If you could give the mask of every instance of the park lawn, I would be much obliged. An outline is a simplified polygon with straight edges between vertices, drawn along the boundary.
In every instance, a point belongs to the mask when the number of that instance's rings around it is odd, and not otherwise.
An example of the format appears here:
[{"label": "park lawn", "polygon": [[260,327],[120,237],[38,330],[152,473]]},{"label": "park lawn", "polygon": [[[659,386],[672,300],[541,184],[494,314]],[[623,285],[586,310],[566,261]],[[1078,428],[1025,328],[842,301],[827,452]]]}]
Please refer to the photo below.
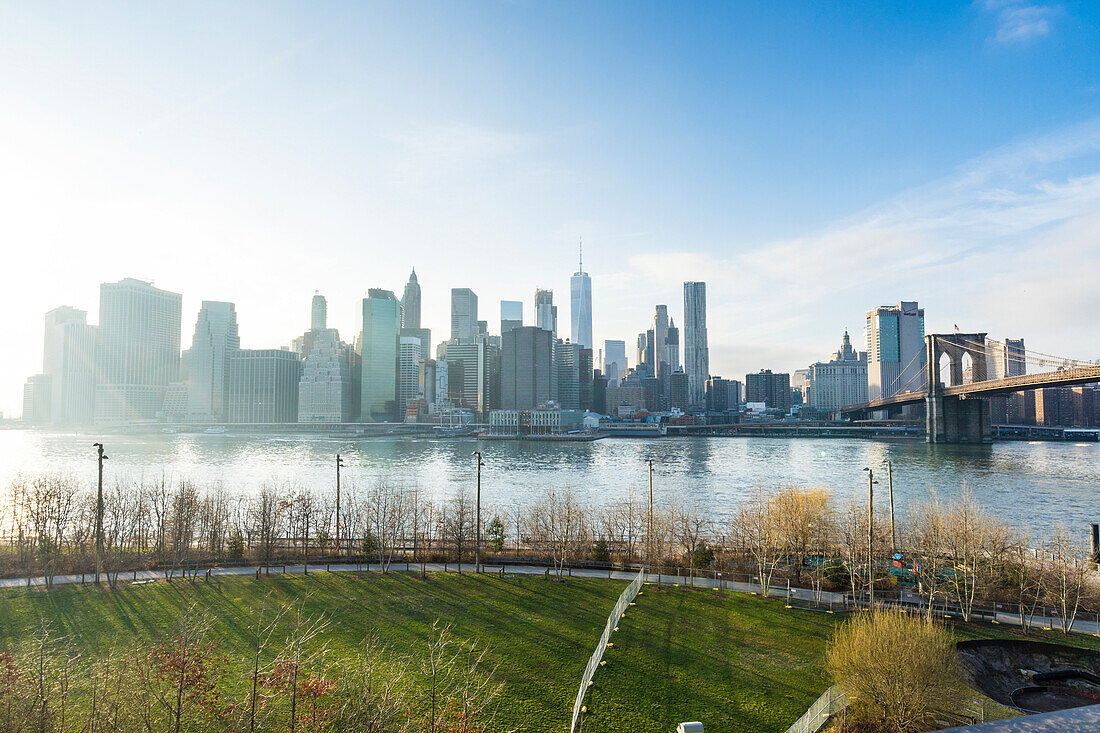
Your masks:
[{"label": "park lawn", "polygon": [[301,599],[307,616],[325,614],[330,622],[324,637],[336,654],[353,648],[372,633],[398,653],[424,653],[436,619],[452,625],[456,637],[477,639],[491,647],[488,663],[505,686],[494,730],[561,731],[568,726],[579,679],[611,609],[625,582],[574,578],[562,584],[535,576],[500,577],[467,573],[429,573],[425,580],[415,573],[364,574],[315,572],[309,575],[214,577],[208,582],[164,581],[110,591],[77,585],[58,586],[54,591],[6,589],[0,592],[0,651],[25,642],[43,618],[49,620],[56,634],[69,635],[85,661],[93,660],[126,640],[153,641],[171,636],[183,605],[193,603],[210,617],[212,635],[231,660],[233,676],[244,690],[249,658],[250,619],[269,595],[268,604],[292,604]]},{"label": "park lawn", "polygon": [[[271,606],[301,604],[307,616],[325,615],[330,622],[323,638],[339,658],[372,634],[399,653],[422,655],[436,620],[451,624],[457,637],[478,639],[492,649],[488,661],[505,687],[493,731],[563,731],[568,725],[579,679],[624,582],[573,577],[563,584],[542,577],[431,573],[423,580],[415,573],[315,573],[299,575],[213,577],[210,581],[125,585],[114,591],[79,585],[60,586],[53,590],[0,589],[0,651],[26,643],[42,619],[50,622],[54,634],[69,636],[87,664],[127,641],[153,642],[173,635],[181,608],[192,603],[210,619],[212,634],[232,661],[231,675],[243,689],[246,678],[251,619],[265,601]],[[680,720],[702,720],[710,731],[785,731],[828,686],[823,663],[825,644],[845,615],[784,608],[784,601],[731,592],[648,585],[624,618],[586,697],[585,733],[671,731]],[[959,639],[1024,636],[1007,625],[954,624]],[[1100,638],[1038,631],[1028,638],[1100,649]]]},{"label": "park lawn", "polygon": [[[824,666],[824,650],[836,626],[848,616],[785,607],[784,600],[708,589],[647,585],[612,635],[613,648],[608,649],[585,699],[587,710],[582,727],[583,733],[667,733],[684,721],[702,720],[707,730],[768,732],[787,730],[830,685]],[[1038,631],[1026,636],[1008,625],[951,623],[958,639],[997,638],[1021,638],[1100,649],[1100,640],[1090,635]]]}]

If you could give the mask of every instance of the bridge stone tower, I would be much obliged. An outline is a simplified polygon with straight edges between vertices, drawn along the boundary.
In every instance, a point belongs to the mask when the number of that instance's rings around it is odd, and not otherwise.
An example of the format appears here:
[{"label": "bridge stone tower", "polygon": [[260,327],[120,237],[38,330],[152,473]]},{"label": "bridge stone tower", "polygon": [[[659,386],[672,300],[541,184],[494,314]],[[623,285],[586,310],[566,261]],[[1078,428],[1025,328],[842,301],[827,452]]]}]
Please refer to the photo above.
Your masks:
[{"label": "bridge stone tower", "polygon": [[[952,387],[964,384],[964,357],[969,355],[971,366],[970,382],[985,381],[988,377],[986,340],[986,333],[968,334],[926,334],[926,367],[927,395],[925,399],[927,439],[928,443],[992,443],[992,418],[989,401],[983,398],[949,394],[950,388],[944,385],[943,377],[948,376]],[[945,354],[949,360],[949,375],[941,374],[941,360]]]}]

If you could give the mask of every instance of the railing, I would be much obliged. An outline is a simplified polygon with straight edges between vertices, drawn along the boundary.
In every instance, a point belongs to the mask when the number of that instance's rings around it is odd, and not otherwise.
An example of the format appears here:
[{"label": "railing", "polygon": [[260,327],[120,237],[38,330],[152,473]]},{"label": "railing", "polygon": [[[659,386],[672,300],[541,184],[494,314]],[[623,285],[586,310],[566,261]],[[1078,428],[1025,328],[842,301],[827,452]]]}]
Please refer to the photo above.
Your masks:
[{"label": "railing", "polygon": [[622,593],[619,597],[608,619],[599,643],[590,658],[582,678],[573,710],[570,733],[575,733],[582,708],[585,694],[592,681],[593,676],[601,661],[610,639],[611,634],[617,625],[624,611],[638,594],[645,577],[644,567]]},{"label": "railing", "polygon": [[848,695],[838,687],[834,685],[819,697],[803,715],[785,733],[816,733],[828,720],[831,716],[844,709],[848,703]]}]

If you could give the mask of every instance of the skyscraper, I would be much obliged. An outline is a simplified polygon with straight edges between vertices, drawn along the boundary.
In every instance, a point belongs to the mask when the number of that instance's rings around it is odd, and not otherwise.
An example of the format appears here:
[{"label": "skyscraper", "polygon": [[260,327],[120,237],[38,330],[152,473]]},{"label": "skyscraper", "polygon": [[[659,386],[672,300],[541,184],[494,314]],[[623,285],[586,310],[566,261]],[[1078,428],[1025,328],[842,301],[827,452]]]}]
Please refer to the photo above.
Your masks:
[{"label": "skyscraper", "polygon": [[51,378],[48,374],[37,374],[28,378],[24,384],[22,418],[24,423],[34,425],[44,425],[50,422],[52,397]]},{"label": "skyscraper", "polygon": [[592,333],[592,302],[591,281],[589,275],[583,271],[583,261],[579,257],[578,270],[571,278],[571,338],[573,343],[583,348],[592,348],[593,344]]},{"label": "skyscraper", "polygon": [[467,341],[472,340],[477,333],[478,309],[477,295],[469,288],[451,288],[451,340]]},{"label": "skyscraper", "polygon": [[94,412],[95,382],[95,348],[96,332],[95,327],[87,324],[85,311],[65,306],[48,311],[45,318],[43,373],[49,377],[50,397],[48,408],[50,422],[55,424],[78,425],[91,423]]},{"label": "skyscraper", "polygon": [[535,298],[535,317],[536,321],[535,325],[540,328],[551,331],[555,338],[557,337],[557,308],[553,303],[553,290],[536,289]]},{"label": "skyscraper", "polygon": [[155,288],[151,283],[127,278],[115,283],[102,283],[100,294],[100,324],[98,330],[96,357],[98,373],[95,402],[95,423],[100,424],[120,424],[154,420],[160,410],[168,384],[177,381],[179,377],[182,295]]},{"label": "skyscraper", "polygon": [[300,356],[294,351],[283,349],[242,350],[237,350],[230,360],[230,374],[227,407],[227,420],[231,423],[290,423],[298,421],[299,388],[301,364]]},{"label": "skyscraper", "polygon": [[609,384],[617,385],[620,380],[626,375],[626,359],[625,342],[620,340],[604,340],[604,355],[603,374],[608,380]]},{"label": "skyscraper", "polygon": [[845,330],[841,346],[826,363],[818,362],[809,367],[805,392],[807,406],[819,410],[830,410],[867,401],[867,352],[856,352],[851,345],[848,332]]},{"label": "skyscraper", "polygon": [[500,331],[501,335],[512,329],[523,326],[522,301],[507,301],[503,300],[500,302],[501,312],[501,320]]},{"label": "skyscraper", "polygon": [[563,409],[580,409],[581,358],[579,346],[570,342],[558,339],[555,343],[554,358],[556,364],[557,378],[557,400]]},{"label": "skyscraper", "polygon": [[554,348],[552,333],[536,327],[520,327],[511,329],[503,334],[501,378],[501,408],[508,410],[527,410],[555,399],[556,377],[553,358]]},{"label": "skyscraper", "polygon": [[904,301],[895,306],[882,306],[867,312],[866,327],[868,350],[868,399],[873,400],[894,395],[899,392],[923,388],[922,376],[925,358],[924,329],[924,312],[915,301],[909,302]]},{"label": "skyscraper", "polygon": [[421,291],[414,268],[405,287],[401,303],[402,307],[401,327],[408,329],[421,329]]},{"label": "skyscraper", "polygon": [[311,330],[317,331],[327,328],[327,302],[324,296],[316,292],[312,299],[311,310]]},{"label": "skyscraper", "polygon": [[667,305],[657,305],[655,309],[653,333],[654,340],[653,343],[654,363],[653,365],[656,373],[661,362],[665,362],[671,364],[667,359],[666,345],[667,333],[669,326],[669,321]]},{"label": "skyscraper", "polygon": [[[216,422],[225,420],[230,360],[241,346],[234,303],[211,301],[203,301],[197,320],[191,348],[188,353],[187,386],[188,403],[187,419],[196,422]],[[317,296],[314,296],[313,310],[314,321],[317,316]],[[321,321],[324,321],[322,297]]]},{"label": "skyscraper", "polygon": [[400,305],[392,291],[380,289],[369,289],[367,298],[362,301],[362,331],[359,345],[361,356],[360,420],[364,422],[384,422],[394,420],[396,416],[397,398],[397,367],[400,312]]},{"label": "skyscraper", "polygon": [[682,410],[686,409],[689,405],[688,384],[687,375],[682,371],[674,372],[669,375],[669,404],[671,408],[676,408]]},{"label": "skyscraper", "polygon": [[702,405],[705,401],[705,385],[709,375],[709,355],[706,320],[706,282],[684,282],[684,316],[683,327],[684,371],[688,374],[690,400],[692,405]]},{"label": "skyscraper", "polygon": [[298,396],[298,422],[326,422],[341,423],[351,421],[358,406],[355,402],[354,375],[354,364],[356,356],[350,346],[341,342],[337,329],[312,329],[312,347],[302,362]]},{"label": "skyscraper", "polygon": [[[437,374],[439,373],[441,360],[446,362],[445,374],[451,401],[456,405],[470,410],[483,417],[493,408],[492,399],[494,383],[499,388],[501,363],[500,350],[482,338],[463,343],[454,341],[440,345],[437,361]],[[443,395],[437,395],[437,399],[443,400]]]},{"label": "skyscraper", "polygon": [[399,420],[405,420],[407,407],[410,402],[415,402],[423,396],[424,392],[421,382],[421,362],[425,355],[421,338],[410,336],[402,336],[399,340],[397,370],[397,415]]},{"label": "skyscraper", "polygon": [[671,371],[674,372],[681,370],[680,359],[679,336],[679,329],[675,327],[673,320],[670,319],[665,338],[665,358]]}]

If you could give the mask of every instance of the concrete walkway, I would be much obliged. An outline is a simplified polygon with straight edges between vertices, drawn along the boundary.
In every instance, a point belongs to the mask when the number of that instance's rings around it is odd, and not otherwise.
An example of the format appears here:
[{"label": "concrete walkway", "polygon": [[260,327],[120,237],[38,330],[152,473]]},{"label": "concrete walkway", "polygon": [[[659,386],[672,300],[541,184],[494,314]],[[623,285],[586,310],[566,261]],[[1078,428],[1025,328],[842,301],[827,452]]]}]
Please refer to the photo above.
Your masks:
[{"label": "concrete walkway", "polygon": [[[195,577],[202,580],[207,576],[254,576],[259,572],[264,574],[305,573],[305,565],[288,565],[224,567],[200,569]],[[697,588],[710,588],[759,595],[762,586],[749,582],[695,577],[692,585]],[[484,564],[483,573],[494,574],[536,576],[555,575],[554,569],[549,566]],[[562,573],[574,577],[611,579],[628,582],[638,575],[636,571],[572,568]],[[382,566],[378,563],[309,564],[309,572],[381,572]],[[394,563],[389,564],[389,572],[458,572],[456,563]],[[131,585],[166,580],[165,571],[140,570],[120,573],[117,585]],[[42,587],[46,585],[44,576],[0,579],[0,588]],[[685,576],[651,573],[646,576],[646,583],[689,586],[689,579]],[[53,579],[53,585],[93,583],[93,574],[56,575]],[[1079,618],[1074,623],[1073,632],[1100,635],[1100,625],[1096,621]],[[844,593],[824,591],[820,595],[820,603],[837,605],[837,610],[844,610]],[[810,589],[790,587],[790,600],[814,603],[814,592]],[[1058,630],[1059,621],[1056,617],[1035,616],[1032,627]],[[1017,614],[998,612],[995,616],[995,623],[1020,627],[1020,620]],[[787,598],[787,586],[778,584],[771,587],[771,597]],[[462,572],[473,572],[473,563],[463,563]],[[184,579],[177,571],[172,579]]]}]

